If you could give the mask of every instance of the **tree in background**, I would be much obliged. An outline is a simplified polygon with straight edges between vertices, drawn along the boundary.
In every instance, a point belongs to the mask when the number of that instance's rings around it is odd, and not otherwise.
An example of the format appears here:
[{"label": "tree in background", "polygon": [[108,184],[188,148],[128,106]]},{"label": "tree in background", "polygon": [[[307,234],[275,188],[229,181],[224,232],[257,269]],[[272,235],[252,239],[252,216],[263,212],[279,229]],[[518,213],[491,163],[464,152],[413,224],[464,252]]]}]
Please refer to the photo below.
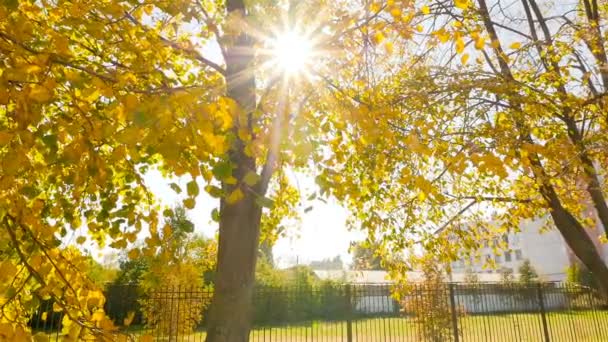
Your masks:
[{"label": "tree in background", "polygon": [[102,288],[106,285],[111,283],[115,280],[119,273],[119,270],[102,264],[96,261],[91,255],[86,256],[88,265],[88,276],[98,287]]},{"label": "tree in background", "polygon": [[[205,283],[204,276],[205,272],[215,267],[217,246],[215,242],[196,235],[194,231],[194,226],[189,219],[184,206],[176,206],[171,213],[166,213],[167,221],[163,228],[161,236],[164,242],[153,255],[142,255],[148,266],[139,277],[140,283],[144,296],[140,301],[146,325],[169,337],[170,342],[174,340],[179,336],[191,333],[196,326],[203,318],[202,312],[209,304],[212,285]],[[137,250],[134,250],[134,258],[138,258]]]},{"label": "tree in background", "polygon": [[479,282],[479,277],[477,273],[470,267],[465,268],[464,281],[467,284],[478,284]]},{"label": "tree in background", "polygon": [[148,272],[149,268],[149,263],[147,259],[140,255],[138,257],[132,258],[127,257],[123,258],[119,261],[119,270],[113,284],[118,285],[139,284],[144,274]]},{"label": "tree in background", "polygon": [[342,261],[340,256],[339,255],[332,258],[328,258],[318,261],[311,261],[309,265],[313,270],[342,270],[344,269],[344,265]]},{"label": "tree in background", "polygon": [[500,271],[500,275],[501,279],[500,280],[501,284],[505,285],[509,285],[513,284],[514,280],[514,277],[513,270],[509,268],[502,268]]},{"label": "tree in background", "polygon": [[[440,266],[441,264],[438,259],[433,259],[432,256],[422,257],[418,262],[421,266],[421,270],[424,278],[421,283],[406,284],[400,284],[396,294],[397,298],[403,306],[406,312],[412,313],[420,326],[418,340],[437,342],[452,340],[454,333],[452,326],[452,311],[446,278],[446,271]],[[408,291],[411,291],[417,295],[407,295]],[[406,297],[400,297],[401,294],[406,294]]]},{"label": "tree in background", "polygon": [[528,285],[538,281],[538,275],[536,271],[532,265],[531,265],[530,261],[526,259],[520,266],[518,269],[519,276],[518,281],[521,283]]},{"label": "tree in background", "polygon": [[595,288],[597,287],[597,283],[593,276],[593,274],[586,269],[579,261],[575,261],[567,268],[566,273],[567,276],[565,280],[569,283],[587,287]]},{"label": "tree in background", "polygon": [[375,245],[371,244],[366,241],[351,243],[350,251],[353,257],[353,263],[352,268],[355,270],[382,270],[382,261],[381,257],[377,254],[378,252]]}]

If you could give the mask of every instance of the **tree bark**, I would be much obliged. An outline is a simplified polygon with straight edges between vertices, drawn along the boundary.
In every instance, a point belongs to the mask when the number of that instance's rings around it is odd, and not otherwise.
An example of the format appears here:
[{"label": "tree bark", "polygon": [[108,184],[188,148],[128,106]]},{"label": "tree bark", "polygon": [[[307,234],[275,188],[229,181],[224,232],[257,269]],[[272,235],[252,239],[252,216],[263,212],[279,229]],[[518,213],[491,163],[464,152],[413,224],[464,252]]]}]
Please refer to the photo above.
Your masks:
[{"label": "tree bark", "polygon": [[545,188],[543,191],[548,199],[551,210],[551,216],[557,228],[572,251],[594,276],[597,281],[601,292],[604,297],[608,297],[608,267],[604,262],[599,253],[594,243],[578,220],[562,206],[557,196],[553,190]]},{"label": "tree bark", "polygon": [[[227,195],[239,188],[243,194],[243,198],[233,204],[224,199],[220,201],[220,211],[218,257],[213,296],[208,316],[206,342],[235,342],[248,341],[251,324],[252,296],[258,250],[262,207],[256,202],[256,197],[263,195],[244,185],[242,181],[247,173],[256,170],[256,160],[245,153],[245,144],[240,140],[238,132],[239,128],[251,131],[251,115],[256,106],[255,89],[255,79],[253,67],[253,39],[248,33],[246,28],[234,36],[230,36],[225,50],[226,70],[226,83],[228,96],[237,102],[246,115],[246,121],[238,117],[234,118],[234,141],[228,156],[233,166],[232,176],[238,180],[237,184],[224,183],[222,187]],[[236,0],[226,2],[226,9],[229,17],[239,16],[245,19],[246,11],[243,1]],[[245,22],[238,22],[239,28],[245,27]]]},{"label": "tree bark", "polygon": [[259,237],[259,224],[262,210],[256,205],[254,197],[250,195],[233,205],[223,204],[221,215],[217,271],[213,298],[209,313],[206,342],[233,342],[248,341],[251,322],[252,296],[255,274],[255,268]]}]

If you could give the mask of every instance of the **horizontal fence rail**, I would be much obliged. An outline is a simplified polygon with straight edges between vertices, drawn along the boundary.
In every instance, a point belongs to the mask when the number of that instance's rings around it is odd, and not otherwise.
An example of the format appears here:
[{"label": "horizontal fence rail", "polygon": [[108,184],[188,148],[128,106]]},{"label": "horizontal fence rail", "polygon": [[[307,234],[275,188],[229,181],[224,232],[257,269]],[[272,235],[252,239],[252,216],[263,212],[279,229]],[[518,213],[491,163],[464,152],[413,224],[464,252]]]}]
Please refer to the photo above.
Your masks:
[{"label": "horizontal fence rail", "polygon": [[[605,301],[592,289],[563,283],[453,284],[414,284],[401,288],[393,295],[395,288],[385,284],[337,284],[330,283],[315,286],[255,287],[253,298],[252,329],[249,341],[280,342],[303,341],[434,341],[608,341],[608,308]],[[206,336],[205,327],[206,312],[212,297],[212,291],[206,289],[175,287],[144,293],[136,286],[109,286],[106,290],[105,312],[118,326],[130,322],[111,337],[117,341],[136,341],[145,336],[146,340],[163,341],[204,341]],[[53,311],[53,302],[47,301],[42,303],[30,320],[33,331],[46,334],[50,341],[61,341],[62,313]]]}]

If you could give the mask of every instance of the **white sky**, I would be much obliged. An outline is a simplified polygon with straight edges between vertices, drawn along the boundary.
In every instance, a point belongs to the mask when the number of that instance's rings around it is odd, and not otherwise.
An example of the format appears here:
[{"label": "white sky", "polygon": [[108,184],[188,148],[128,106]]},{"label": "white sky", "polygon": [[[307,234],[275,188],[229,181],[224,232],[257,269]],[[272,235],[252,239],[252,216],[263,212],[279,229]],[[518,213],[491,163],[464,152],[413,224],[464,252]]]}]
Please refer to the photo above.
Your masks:
[{"label": "white sky", "polygon": [[[316,200],[299,208],[301,220],[294,226],[290,226],[284,236],[279,238],[273,250],[277,267],[288,267],[297,263],[306,264],[311,261],[334,257],[339,254],[343,261],[349,262],[351,258],[348,252],[348,248],[351,241],[364,239],[365,233],[350,231],[346,228],[346,220],[349,212],[330,198],[326,203]],[[164,178],[159,171],[153,170],[147,173],[144,178],[147,185],[163,205],[174,206],[184,198],[183,194],[176,194],[168,185],[174,181],[185,189],[185,184],[191,179],[187,177],[171,179]],[[189,211],[190,220],[195,224],[196,232],[208,237],[214,236],[217,231],[217,224],[211,220],[211,212],[218,204],[217,200],[202,192],[197,199],[195,208]],[[315,187],[314,182],[310,175],[297,174],[292,176],[302,191],[303,196]],[[304,208],[312,204],[312,210],[304,213]],[[203,188],[202,182],[199,187]]]}]

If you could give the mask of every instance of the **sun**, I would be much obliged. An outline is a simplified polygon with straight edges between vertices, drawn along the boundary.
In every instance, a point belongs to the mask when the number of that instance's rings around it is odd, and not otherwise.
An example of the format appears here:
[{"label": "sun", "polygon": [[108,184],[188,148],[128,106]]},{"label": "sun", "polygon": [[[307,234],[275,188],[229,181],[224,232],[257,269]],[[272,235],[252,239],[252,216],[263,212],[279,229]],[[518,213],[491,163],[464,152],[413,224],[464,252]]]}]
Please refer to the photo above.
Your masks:
[{"label": "sun", "polygon": [[307,68],[313,54],[313,43],[311,39],[296,31],[286,31],[279,34],[271,40],[271,48],[272,64],[275,64],[283,72],[288,75],[300,73],[306,71]]}]

